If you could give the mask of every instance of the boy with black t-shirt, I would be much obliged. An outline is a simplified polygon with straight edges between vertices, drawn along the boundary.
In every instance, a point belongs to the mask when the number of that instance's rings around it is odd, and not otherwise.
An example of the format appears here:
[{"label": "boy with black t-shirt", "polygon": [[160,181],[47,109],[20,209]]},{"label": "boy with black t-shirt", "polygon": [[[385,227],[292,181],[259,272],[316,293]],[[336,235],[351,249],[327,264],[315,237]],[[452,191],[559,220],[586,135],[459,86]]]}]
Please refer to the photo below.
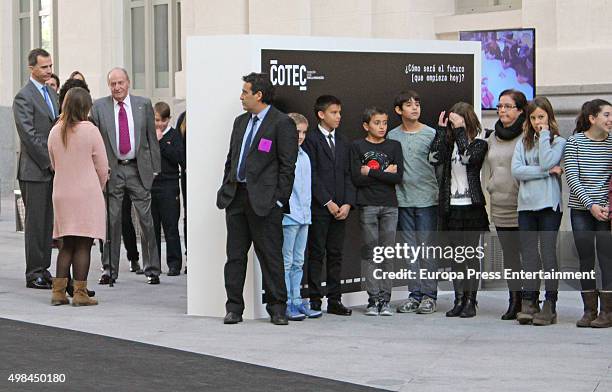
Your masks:
[{"label": "boy with black t-shirt", "polygon": [[367,133],[366,138],[354,141],[351,147],[351,172],[353,181],[357,189],[356,203],[360,211],[360,223],[363,241],[362,258],[362,270],[366,269],[366,286],[369,297],[366,315],[378,315],[389,316],[393,315],[389,303],[391,298],[392,282],[383,272],[393,272],[393,261],[385,259],[381,264],[373,261],[373,249],[377,246],[394,246],[398,219],[398,204],[395,185],[401,183],[403,175],[403,158],[401,145],[398,141],[385,139],[388,117],[382,109],[374,107],[366,109],[363,115],[363,127]]}]

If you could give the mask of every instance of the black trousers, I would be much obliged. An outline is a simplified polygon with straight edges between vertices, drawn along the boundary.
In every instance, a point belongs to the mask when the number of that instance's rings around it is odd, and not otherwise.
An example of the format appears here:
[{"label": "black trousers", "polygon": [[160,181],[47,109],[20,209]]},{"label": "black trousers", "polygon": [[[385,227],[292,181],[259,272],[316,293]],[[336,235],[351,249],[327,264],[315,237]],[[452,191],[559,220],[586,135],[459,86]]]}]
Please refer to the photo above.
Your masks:
[{"label": "black trousers", "polygon": [[309,229],[308,238],[308,277],[309,297],[311,302],[320,303],[323,296],[322,281],[323,260],[326,256],[326,294],[328,299],[341,301],[341,286],[340,282],[341,276],[345,230],[345,220],[336,220],[331,214],[321,215],[312,215],[312,223]]},{"label": "black trousers", "polygon": [[159,257],[161,258],[161,229],[163,228],[166,245],[166,259],[169,270],[174,271],[180,271],[182,264],[182,256],[180,238],[178,226],[180,214],[180,203],[179,194],[180,192],[178,180],[170,180],[166,181],[158,181],[154,182],[151,192],[152,199],[151,208]]},{"label": "black trousers", "polygon": [[[185,251],[187,247],[187,186],[186,171],[181,172],[181,191],[183,203],[183,212],[184,216],[183,223],[183,234],[185,246]],[[185,254],[186,256],[186,251]]]},{"label": "black trousers", "polygon": [[26,267],[25,276],[27,281],[35,280],[40,277],[50,279],[51,275],[48,270],[51,264],[51,252],[53,228],[53,208],[52,201],[53,181],[39,182],[19,181],[22,198],[25,208],[25,225],[24,229],[25,235],[25,245]]},{"label": "black trousers", "polygon": [[[607,291],[612,289],[612,238],[609,221],[599,221],[593,217],[589,211],[572,208],[570,217],[575,245],[578,253],[581,272],[590,272],[594,270],[596,257],[600,268],[602,285],[601,290]],[[596,279],[582,279],[581,284],[582,290],[587,291],[596,289]]]},{"label": "black trousers", "polygon": [[128,260],[133,261],[139,261],[139,254],[137,246],[137,239],[132,217],[132,203],[128,194],[124,194],[122,209],[122,235],[123,243],[127,253]]},{"label": "black trousers", "polygon": [[262,271],[263,287],[266,292],[265,299],[267,303],[266,308],[269,314],[284,314],[286,309],[287,293],[284,277],[284,265],[282,253],[283,236],[282,229],[282,222],[283,214],[281,208],[274,208],[268,215],[263,217],[255,214],[248,199],[248,194],[245,187],[239,186],[232,202],[226,209],[227,242],[226,246],[227,260],[224,271],[225,285],[227,295],[226,310],[230,312],[243,313],[244,309],[243,290],[245,281],[249,250],[253,244]]},{"label": "black trousers", "polygon": [[[514,272],[520,272],[523,268],[521,258],[521,242],[520,238],[519,227],[496,227],[496,231],[501,245],[503,256],[504,268],[512,270]],[[519,279],[511,279],[507,281],[509,291],[522,291],[524,283]]]}]

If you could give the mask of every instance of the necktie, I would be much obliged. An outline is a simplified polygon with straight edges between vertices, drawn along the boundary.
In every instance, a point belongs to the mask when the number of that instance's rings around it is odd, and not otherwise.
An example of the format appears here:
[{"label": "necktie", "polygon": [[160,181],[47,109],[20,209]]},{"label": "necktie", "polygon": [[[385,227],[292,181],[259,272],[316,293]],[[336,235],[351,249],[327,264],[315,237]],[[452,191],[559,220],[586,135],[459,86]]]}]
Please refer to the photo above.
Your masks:
[{"label": "necktie", "polygon": [[131,146],[127,113],[124,106],[124,102],[119,102],[120,109],[118,114],[119,134],[119,151],[120,155],[124,155],[130,152]]},{"label": "necktie", "polygon": [[330,133],[328,134],[329,144],[332,154],[332,156],[335,160],[335,145],[332,134]]},{"label": "necktie", "polygon": [[246,180],[245,174],[246,166],[246,160],[253,138],[255,132],[254,131],[259,118],[256,116],[252,118],[252,124],[249,132],[247,136],[246,142],[241,157],[238,173],[238,180],[242,181]]},{"label": "necktie", "polygon": [[48,85],[47,87],[46,85],[42,87],[43,91],[44,98],[47,105],[53,118],[55,118],[55,112],[49,96],[48,89]]}]

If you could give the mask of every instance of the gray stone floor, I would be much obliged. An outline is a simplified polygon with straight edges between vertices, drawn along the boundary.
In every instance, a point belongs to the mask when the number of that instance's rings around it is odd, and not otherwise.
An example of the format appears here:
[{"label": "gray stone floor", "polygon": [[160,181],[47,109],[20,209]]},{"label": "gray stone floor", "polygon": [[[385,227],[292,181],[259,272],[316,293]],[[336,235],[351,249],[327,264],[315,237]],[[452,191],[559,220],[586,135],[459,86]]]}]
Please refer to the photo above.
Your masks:
[{"label": "gray stone floor", "polygon": [[95,284],[99,275],[98,248],[93,249],[90,283],[100,301],[98,307],[76,308],[68,306],[53,307],[49,305],[50,292],[25,288],[23,275],[24,265],[23,235],[14,232],[14,217],[10,199],[3,199],[0,221],[0,317],[71,329],[206,354],[292,371],[398,391],[531,391],[612,392],[612,330],[577,329],[573,324],[581,314],[581,305],[578,293],[562,292],[558,306],[559,324],[548,327],[520,326],[514,323],[498,320],[506,305],[506,294],[502,292],[484,292],[479,295],[480,309],[475,319],[446,319],[443,312],[450,306],[450,293],[442,293],[437,314],[426,316],[397,314],[387,318],[364,317],[362,309],[355,309],[353,317],[345,318],[326,314],[322,319],[291,323],[288,327],[276,327],[264,320],[249,321],[233,326],[223,326],[221,319],[186,316],[186,276],[172,277],[163,276],[160,286],[147,286],[143,277],[127,272],[127,261],[123,257],[119,280],[113,289]]}]

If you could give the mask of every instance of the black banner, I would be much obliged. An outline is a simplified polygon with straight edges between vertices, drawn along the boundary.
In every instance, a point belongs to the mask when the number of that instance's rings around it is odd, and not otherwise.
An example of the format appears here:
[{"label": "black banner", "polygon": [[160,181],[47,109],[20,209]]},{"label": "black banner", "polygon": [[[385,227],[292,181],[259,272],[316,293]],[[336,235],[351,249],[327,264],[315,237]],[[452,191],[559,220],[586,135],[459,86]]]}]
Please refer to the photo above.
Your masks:
[{"label": "black banner", "polygon": [[[400,118],[393,111],[393,99],[399,92],[406,90],[414,90],[421,96],[422,122],[434,128],[440,111],[447,110],[459,100],[474,104],[474,56],[470,54],[404,53],[317,51],[261,49],[261,71],[269,74],[276,89],[275,106],[285,112],[297,112],[306,116],[310,123],[310,131],[316,130],[316,119],[313,108],[316,97],[326,94],[337,96],[342,102],[342,121],[338,130],[351,140],[366,137],[360,121],[365,107],[376,105],[386,110],[389,115],[389,131],[400,123]],[[354,283],[354,279],[362,277],[360,257],[361,242],[357,211],[352,211],[349,217],[346,236],[342,279],[351,282],[343,285],[343,292],[361,291],[361,282]]]}]

